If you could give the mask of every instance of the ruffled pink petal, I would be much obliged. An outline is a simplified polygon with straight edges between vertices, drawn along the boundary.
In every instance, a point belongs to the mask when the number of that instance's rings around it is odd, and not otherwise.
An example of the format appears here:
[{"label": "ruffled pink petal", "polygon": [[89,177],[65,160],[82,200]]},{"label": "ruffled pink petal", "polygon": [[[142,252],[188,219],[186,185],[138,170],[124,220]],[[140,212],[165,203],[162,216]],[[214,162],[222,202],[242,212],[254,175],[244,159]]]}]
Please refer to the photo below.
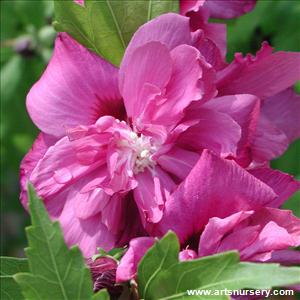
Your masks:
[{"label": "ruffled pink petal", "polygon": [[182,242],[186,240],[194,234],[199,233],[204,226],[208,221],[210,217],[225,217],[242,210],[257,209],[270,203],[277,197],[272,189],[261,181],[251,175],[233,161],[226,160],[212,154],[206,150],[202,153],[201,157],[186,179],[180,185],[165,204],[164,214],[162,220],[153,228],[152,233],[162,235],[170,229],[175,231]]},{"label": "ruffled pink petal", "polygon": [[148,89],[146,91],[144,85],[157,88],[154,91],[158,90],[160,91],[164,89],[171,76],[172,66],[171,56],[167,47],[159,42],[150,42],[136,49],[128,59],[128,68],[123,67],[124,77],[124,83],[122,93],[126,109],[127,115],[136,119],[142,112],[146,104],[145,97],[147,100],[147,94],[152,94],[153,91]]},{"label": "ruffled pink petal", "polygon": [[225,62],[226,55],[227,49],[227,29],[226,24],[214,23],[209,23],[199,28],[204,31],[204,33],[205,37],[213,42],[217,47],[220,51],[221,56],[223,60],[223,64],[220,64],[220,67],[224,67],[226,65]]},{"label": "ruffled pink petal", "polygon": [[[199,243],[198,254],[200,257],[215,254],[219,252],[218,250],[220,246],[222,240],[224,236],[231,232],[240,222],[246,219],[253,214],[253,211],[241,211],[230,216],[226,218],[222,219],[215,217],[211,218],[205,228],[201,235]],[[236,249],[234,244],[233,246],[232,244],[231,249]]]},{"label": "ruffled pink petal", "polygon": [[218,248],[218,252],[225,252],[231,250],[236,250],[240,252],[241,253],[245,248],[246,250],[248,246],[249,248],[253,242],[255,242],[259,235],[261,229],[259,225],[255,226],[249,226],[239,229],[235,230],[230,234],[229,235],[224,237],[221,243]]},{"label": "ruffled pink petal", "polygon": [[101,222],[107,227],[109,231],[115,234],[119,233],[123,230],[126,225],[126,220],[124,217],[125,210],[127,209],[127,202],[126,195],[120,195],[116,193],[107,201],[107,205],[101,210]]},{"label": "ruffled pink petal", "polygon": [[286,229],[294,242],[289,246],[296,246],[300,245],[300,219],[293,215],[292,211],[288,210],[284,210],[275,208],[266,207],[256,212],[251,221],[251,225],[257,225],[266,226],[270,222],[275,222],[279,226]]},{"label": "ruffled pink petal", "polygon": [[173,67],[171,79],[167,87],[166,97],[171,100],[176,108],[182,110],[188,106],[191,101],[200,100],[205,100],[213,98],[217,93],[214,85],[215,79],[215,73],[212,67],[208,64],[205,61],[197,49],[191,46],[185,45],[181,45],[171,50],[172,63]]},{"label": "ruffled pink petal", "polygon": [[227,37],[226,39],[227,31],[226,24],[216,23],[208,23],[209,15],[209,11],[202,6],[196,11],[191,11],[187,14],[190,19],[190,28],[192,32],[192,36],[193,44],[194,46],[195,39],[202,33],[204,38],[209,40],[214,43],[220,52],[221,57],[223,61],[223,66],[225,66],[225,60],[227,45]]},{"label": "ruffled pink petal", "polygon": [[188,110],[186,118],[189,119],[198,119],[198,124],[191,127],[182,133],[178,139],[178,143],[183,146],[190,147],[195,150],[208,149],[219,155],[225,156],[236,156],[237,147],[241,137],[241,127],[227,114],[212,110],[200,107],[198,110]]},{"label": "ruffled pink petal", "polygon": [[286,229],[280,226],[273,221],[271,221],[265,225],[259,234],[256,240],[248,247],[241,251],[241,259],[246,260],[252,260],[254,261],[258,259],[258,257],[254,257],[259,254],[266,254],[260,257],[260,261],[268,260],[271,256],[271,251],[278,250],[287,248],[290,246],[294,246],[294,241],[292,237]]},{"label": "ruffled pink petal", "polygon": [[49,147],[53,145],[57,139],[49,135],[43,134],[45,133],[40,133],[36,139],[32,147],[22,160],[20,166],[20,182],[21,188],[20,199],[24,207],[27,209],[27,205],[28,201],[27,196],[27,182],[32,172],[36,166],[38,162],[42,159]]},{"label": "ruffled pink petal", "polygon": [[157,161],[162,168],[166,171],[174,175],[178,178],[182,180],[188,175],[200,157],[198,153],[186,150],[182,148],[174,146],[169,152],[160,156],[159,157]]},{"label": "ruffled pink petal", "polygon": [[136,49],[150,42],[159,42],[163,44],[170,50],[171,50],[179,45],[184,44],[191,45],[191,36],[189,26],[189,18],[172,13],[169,13],[160,16],[148,22],[140,27],[133,36],[126,50],[120,67],[119,76],[119,87],[122,94],[124,82],[124,73],[130,66],[129,61],[135,50]]},{"label": "ruffled pink petal", "polygon": [[214,18],[229,19],[241,16],[242,15],[248,13],[253,10],[256,4],[256,0],[229,0],[225,1],[215,0],[206,0],[203,6],[204,8],[209,10],[210,13],[210,17]]},{"label": "ruffled pink petal", "polygon": [[141,237],[130,240],[129,247],[125,254],[122,258],[117,268],[116,275],[116,282],[125,282],[130,280],[134,278],[136,274],[137,270],[138,264],[146,252],[154,243],[155,239],[151,237]]},{"label": "ruffled pink petal", "polygon": [[31,89],[27,97],[27,108],[32,119],[37,126],[44,132],[59,137],[64,135],[66,128],[75,126],[92,124],[102,115],[112,115],[119,117],[122,115],[123,107],[117,84],[118,70],[113,66],[96,55],[90,52],[71,38],[66,34],[59,34],[56,40],[54,54],[46,70],[39,81]]},{"label": "ruffled pink petal", "polygon": [[228,114],[241,128],[241,138],[238,144],[237,155],[237,160],[242,166],[246,166],[250,163],[252,159],[250,149],[251,145],[253,141],[260,112],[260,102],[258,98],[253,95],[241,95],[227,96],[215,98],[205,103],[202,107],[223,113]]},{"label": "ruffled pink petal", "polygon": [[210,255],[230,250],[238,250],[242,260],[261,261],[269,261],[274,251],[286,249],[291,246],[297,246],[300,242],[300,220],[291,214],[291,212],[277,209],[267,208],[262,208],[261,210],[255,211],[242,211],[223,219],[214,217],[210,219],[203,232],[200,238],[199,247],[199,256]]},{"label": "ruffled pink petal", "polygon": [[68,246],[78,245],[82,252],[85,257],[90,257],[97,253],[97,247],[101,247],[108,251],[115,246],[116,238],[113,234],[109,232],[107,228],[100,220],[101,214],[97,214],[87,219],[80,219],[76,217],[74,209],[74,204],[73,197],[77,195],[75,190],[75,195],[72,191],[68,194],[68,198],[61,214],[58,218],[63,230],[65,240]]},{"label": "ruffled pink petal", "polygon": [[[211,66],[207,64],[196,48],[186,45],[181,45],[171,50],[172,66],[172,73],[168,84],[165,88],[166,92],[160,97],[148,102],[143,113],[140,117],[141,122],[152,124],[158,124],[168,126],[173,126],[179,122],[184,115],[184,110],[189,106],[192,101],[203,102],[217,95],[214,83],[215,79],[215,73]],[[139,101],[145,101],[143,98]],[[167,72],[168,68],[164,71]]]},{"label": "ruffled pink petal", "polygon": [[251,147],[251,151],[253,160],[258,163],[264,163],[273,159],[279,156],[286,151],[289,145],[289,141],[287,137],[284,132],[277,127],[274,123],[262,114],[261,114],[258,120],[257,127]]},{"label": "ruffled pink petal", "polygon": [[[55,195],[44,200],[50,216],[54,219],[60,221],[64,232],[66,241],[69,246],[78,244],[84,255],[88,257],[95,253],[97,247],[101,247],[109,251],[111,247],[122,246],[129,241],[131,237],[142,234],[144,234],[136,208],[131,205],[132,201],[128,197],[117,195],[111,197],[99,191],[100,189],[96,188],[90,191],[85,191],[86,184],[91,181],[98,175],[96,170],[81,178]],[[111,218],[112,214],[115,217]]]},{"label": "ruffled pink petal", "polygon": [[152,223],[156,223],[160,221],[163,215],[164,203],[174,187],[171,179],[164,171],[159,169],[160,168],[156,166],[155,171],[146,170],[143,172],[136,174],[136,179],[139,185],[133,190],[135,200],[140,211],[142,219],[148,222]]},{"label": "ruffled pink petal", "polygon": [[89,136],[82,141],[81,139],[70,142],[67,136],[60,140],[54,145],[48,149],[44,156],[33,170],[29,179],[34,186],[39,196],[43,198],[46,198],[55,194],[73,183],[81,176],[86,175],[97,168],[104,163],[101,151],[101,143],[97,140],[98,136]]},{"label": "ruffled pink petal", "polygon": [[[95,171],[90,174],[78,180],[74,184],[65,187],[58,193],[50,195],[46,198],[43,198],[48,212],[51,219],[59,221],[63,230],[65,240],[68,246],[78,245],[85,257],[89,257],[97,252],[97,247],[101,247],[108,250],[115,246],[121,232],[122,232],[123,228],[115,235],[101,222],[101,213],[99,207],[103,206],[103,202],[107,201],[105,197],[101,198],[99,194],[95,198],[95,193],[91,192],[82,194],[81,192],[86,183],[93,179],[93,177],[97,172]],[[79,208],[83,208],[81,212],[79,212]],[[82,200],[83,204],[79,204]]]},{"label": "ruffled pink petal", "polygon": [[[103,189],[95,187],[93,190],[84,192],[82,190],[78,192],[75,198],[74,199],[74,210],[77,218],[84,219],[86,219],[95,215],[99,213],[106,206],[107,206],[110,201],[111,197],[104,192]],[[90,175],[89,178],[90,180]]]},{"label": "ruffled pink petal", "polygon": [[225,67],[226,65],[224,61],[224,57],[221,51],[216,44],[216,43],[209,39],[205,36],[203,30],[198,30],[191,36],[193,37],[192,46],[193,46],[199,50],[201,54],[209,64],[213,66],[214,69],[218,71],[219,70]]},{"label": "ruffled pink petal", "polygon": [[256,57],[252,57],[249,53],[244,59],[241,54],[236,54],[235,60],[218,74],[218,78],[217,87],[219,91],[219,95],[242,94],[252,94],[258,96],[261,100],[275,95],[293,85],[296,81],[300,79],[300,72],[299,68],[300,60],[300,54],[295,52],[286,52],[280,51],[272,54],[272,48],[267,43],[263,43],[261,50],[257,53]]},{"label": "ruffled pink petal", "polygon": [[300,96],[295,93],[292,88],[290,88],[278,94],[265,100],[262,106],[262,114],[288,137],[289,143],[300,137]]},{"label": "ruffled pink petal", "polygon": [[297,191],[300,189],[300,182],[292,177],[292,176],[286,173],[281,172],[277,170],[273,170],[269,168],[257,168],[255,169],[249,170],[250,173],[265,183],[273,189],[278,196],[273,202],[269,203],[269,207],[279,207],[287,200]]}]

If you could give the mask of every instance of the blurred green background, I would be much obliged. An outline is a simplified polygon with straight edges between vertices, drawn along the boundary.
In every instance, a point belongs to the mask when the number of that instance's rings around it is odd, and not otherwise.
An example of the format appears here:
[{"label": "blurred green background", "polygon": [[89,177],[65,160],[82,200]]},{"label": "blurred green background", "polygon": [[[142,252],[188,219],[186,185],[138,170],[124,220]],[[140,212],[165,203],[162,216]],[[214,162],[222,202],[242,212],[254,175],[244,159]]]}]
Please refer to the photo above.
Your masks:
[{"label": "blurred green background", "polygon": [[[23,256],[23,248],[26,244],[24,230],[24,226],[29,223],[28,214],[23,209],[19,201],[19,165],[22,158],[30,147],[38,132],[28,117],[25,106],[26,95],[34,82],[39,78],[51,56],[55,34],[51,24],[53,13],[53,1],[1,1],[1,255],[18,256]],[[260,0],[253,12],[238,19],[228,21],[228,62],[232,59],[235,52],[245,53],[250,52],[254,54],[260,47],[262,41],[267,40],[278,50],[300,51],[300,2],[294,0],[290,1],[272,1]],[[296,141],[282,157],[272,163],[273,167],[292,174],[300,179],[300,141]],[[300,217],[300,192],[286,203],[285,207],[293,209],[294,213]],[[300,86],[295,87],[300,91]]]}]

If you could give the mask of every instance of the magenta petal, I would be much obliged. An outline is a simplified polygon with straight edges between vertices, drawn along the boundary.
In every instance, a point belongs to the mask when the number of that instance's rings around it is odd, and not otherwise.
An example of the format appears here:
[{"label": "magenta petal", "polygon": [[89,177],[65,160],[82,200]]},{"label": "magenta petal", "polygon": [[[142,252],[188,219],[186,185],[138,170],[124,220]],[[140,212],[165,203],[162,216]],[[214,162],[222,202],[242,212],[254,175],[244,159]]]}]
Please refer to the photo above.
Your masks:
[{"label": "magenta petal", "polygon": [[258,120],[257,127],[251,147],[252,156],[254,161],[259,163],[263,163],[271,160],[281,155],[287,149],[289,145],[289,141],[287,137],[284,132],[277,127],[272,121],[267,118],[262,114],[261,114]]},{"label": "magenta petal", "polygon": [[[47,151],[32,172],[29,179],[34,186],[39,196],[43,198],[47,198],[55,194],[69,185],[73,183],[81,176],[86,175],[100,166],[103,162],[100,158],[101,147],[97,141],[93,141],[90,137],[86,139],[70,142],[68,137],[64,137],[51,147]],[[84,159],[79,155],[82,153],[90,159]]]},{"label": "magenta petal", "polygon": [[[136,49],[128,60],[128,67],[123,67],[122,71],[124,72],[124,84],[121,92],[123,96],[127,115],[136,119],[142,112],[146,104],[145,99],[146,94],[141,92],[144,88],[145,84],[153,86],[160,90],[164,89],[171,76],[172,66],[171,56],[167,47],[159,42],[150,42]],[[152,94],[152,89],[147,92]]]},{"label": "magenta petal", "polygon": [[246,95],[239,95],[227,96],[215,98],[209,101],[203,105],[203,108],[207,108],[213,110],[223,113],[228,114],[234,121],[238,123],[241,128],[241,138],[238,144],[237,156],[237,160],[241,165],[246,166],[251,162],[252,158],[250,157],[250,153],[249,149],[253,141],[260,112],[260,101],[257,97],[253,95]]},{"label": "magenta petal", "polygon": [[20,169],[20,177],[21,189],[20,198],[22,203],[25,208],[27,208],[27,182],[32,172],[38,163],[43,157],[50,146],[51,146],[56,142],[56,138],[43,133],[40,133],[38,136],[29,152],[27,153],[21,162]]},{"label": "magenta petal", "polygon": [[204,73],[202,69],[207,69],[211,68],[205,62],[196,48],[186,45],[180,45],[171,51],[172,63],[173,68],[172,72],[172,76],[167,87],[166,95],[167,101],[164,106],[165,110],[172,114],[182,113],[191,101],[203,98],[204,91],[201,88],[202,84],[204,87],[203,80],[205,83],[206,77],[202,78]]},{"label": "magenta petal", "polygon": [[259,224],[255,226],[249,226],[239,229],[235,230],[229,235],[224,237],[222,241],[222,242],[218,248],[218,252],[225,252],[231,250],[237,250],[241,252],[249,246],[256,240],[259,235],[260,229],[261,229]]},{"label": "magenta petal", "polygon": [[221,57],[223,61],[223,66],[225,66],[225,60],[227,45],[227,41],[226,37],[227,31],[226,24],[216,23],[208,23],[209,15],[207,9],[203,9],[203,7],[199,7],[199,10],[189,12],[188,15],[190,19],[190,26],[192,33],[193,46],[195,42],[195,38],[198,39],[201,34],[204,39],[212,41],[217,47],[220,52]]},{"label": "magenta petal", "polygon": [[74,212],[74,204],[73,199],[69,193],[69,199],[67,200],[62,212],[58,219],[62,226],[66,243],[70,246],[74,245],[78,245],[82,252],[85,257],[90,257],[97,252],[97,247],[101,247],[108,251],[115,246],[116,237],[111,233],[108,230],[105,225],[100,222],[100,214],[95,215],[85,220],[77,218]]},{"label": "magenta petal", "polygon": [[299,68],[300,60],[300,54],[295,52],[286,52],[280,51],[272,54],[272,48],[265,43],[257,54],[255,58],[248,55],[243,59],[240,54],[236,54],[235,60],[218,74],[218,82],[217,87],[219,91],[219,95],[242,94],[252,94],[258,96],[261,100],[275,95],[293,85],[296,81],[300,79],[300,72]]},{"label": "magenta petal", "polygon": [[269,168],[258,168],[256,169],[249,170],[250,173],[265,183],[273,189],[278,196],[275,200],[267,205],[273,207],[279,207],[287,200],[297,191],[300,189],[300,182],[288,174],[281,172],[277,170],[273,170]]},{"label": "magenta petal", "polygon": [[275,158],[281,155],[288,148],[289,144],[300,136],[300,97],[294,92],[292,88],[290,88],[272,97],[265,99],[262,105],[261,111],[261,115],[258,122],[257,129],[252,147],[253,151],[254,160],[258,162],[264,162]]},{"label": "magenta petal", "polygon": [[119,78],[119,82],[120,90],[123,91],[124,77],[124,72],[129,66],[129,60],[132,55],[137,48],[142,46],[149,42],[153,42],[157,41],[163,44],[170,50],[174,48],[179,45],[184,44],[191,45],[191,36],[189,26],[189,19],[180,15],[172,13],[168,13],[160,16],[148,22],[140,27],[133,36],[126,50],[120,67]]},{"label": "magenta petal", "polygon": [[92,191],[86,192],[79,191],[74,199],[74,208],[76,216],[81,219],[86,219],[95,215],[99,213],[107,204],[110,200],[110,196],[107,195],[102,189],[98,188],[94,188]]},{"label": "magenta petal", "polygon": [[241,128],[229,115],[213,110],[200,107],[198,110],[190,109],[186,117],[188,119],[198,119],[198,124],[191,127],[181,134],[177,141],[182,145],[190,145],[193,149],[198,150],[205,148],[210,150],[225,157],[228,156],[236,156],[237,147],[241,137]]},{"label": "magenta petal", "polygon": [[242,211],[223,219],[217,218],[211,218],[205,228],[200,238],[199,249],[199,256],[209,255],[230,250],[238,250],[242,260],[259,261],[265,261],[270,260],[273,251],[282,250],[286,249],[291,246],[297,246],[300,242],[300,220],[292,215],[290,211],[268,208],[263,208],[256,211]]},{"label": "magenta petal", "polygon": [[[165,190],[166,187],[161,177],[163,176],[168,177],[168,176],[164,171],[160,170],[160,177],[155,171],[155,173],[148,170],[144,170],[146,171],[136,174],[136,178],[138,182],[138,186],[133,191],[135,200],[140,211],[142,217],[146,222],[155,223],[159,222],[162,218],[164,205],[166,197],[171,191]],[[157,166],[156,169],[160,169]]]},{"label": "magenta petal", "polygon": [[181,110],[186,107],[191,101],[209,99],[213,98],[216,94],[215,84],[215,73],[212,67],[208,64],[206,62],[197,49],[191,46],[185,45],[181,45],[171,50],[172,63],[173,67],[172,76],[167,87],[166,97],[175,102],[174,106],[181,106]]},{"label": "magenta petal", "polygon": [[278,226],[274,221],[270,221],[270,222],[266,224],[259,234],[256,241],[242,251],[241,254],[242,259],[247,259],[255,261],[256,260],[255,255],[260,254],[266,254],[259,258],[262,261],[268,260],[271,256],[271,251],[283,249],[287,248],[295,244],[293,238],[285,228]]},{"label": "magenta petal", "polygon": [[101,222],[107,227],[109,231],[115,234],[117,234],[121,232],[124,228],[126,224],[125,215],[124,216],[126,208],[127,210],[126,203],[126,195],[120,195],[116,193],[107,201],[107,205],[101,210]]},{"label": "magenta petal", "polygon": [[266,207],[258,211],[257,211],[251,222],[252,225],[257,225],[266,226],[270,222],[275,222],[279,226],[286,229],[292,239],[292,243],[288,246],[300,246],[300,219],[293,215],[292,211]]},{"label": "magenta petal", "polygon": [[[172,73],[168,84],[165,89],[165,93],[160,97],[149,101],[140,120],[150,124],[153,123],[168,126],[173,126],[179,122],[184,115],[184,110],[189,106],[192,101],[196,101],[203,102],[217,95],[214,83],[215,79],[215,73],[212,67],[208,64],[205,61],[196,48],[186,45],[181,45],[171,50],[172,66]],[[168,74],[168,69],[165,67],[165,73]],[[145,101],[146,96],[140,101]],[[161,69],[164,65],[160,63]]]},{"label": "magenta petal", "polygon": [[116,282],[125,282],[130,280],[135,277],[137,271],[137,267],[139,262],[146,252],[154,243],[155,239],[151,237],[141,237],[130,240],[129,247],[125,254],[122,258],[117,268],[116,277]]},{"label": "magenta petal", "polygon": [[[218,48],[224,61],[225,61],[226,54],[227,50],[227,29],[226,24],[208,23],[203,26],[204,33],[206,38],[212,41]],[[224,67],[224,63],[223,62],[222,67]]]},{"label": "magenta petal", "polygon": [[300,137],[300,96],[296,94],[292,88],[290,88],[278,94],[265,100],[262,106],[262,114],[266,117],[279,129],[288,137],[289,143],[296,139]]},{"label": "magenta petal", "polygon": [[219,70],[225,67],[226,66],[221,50],[217,47],[216,43],[212,41],[212,40],[205,37],[203,31],[199,30],[193,34],[193,40],[192,45],[199,50],[201,54],[209,64],[213,66],[215,70]]},{"label": "magenta petal", "polygon": [[251,11],[255,7],[256,1],[257,0],[229,0],[225,1],[215,0],[206,0],[204,5],[203,7],[209,10],[211,18],[215,18],[228,19],[238,17]]},{"label": "magenta petal", "polygon": [[159,157],[157,161],[162,168],[166,171],[174,175],[180,179],[182,180],[187,176],[198,160],[200,156],[198,153],[186,150],[175,146],[168,152],[167,153],[160,156]]},{"label": "magenta petal", "polygon": [[195,233],[199,233],[204,226],[208,221],[210,217],[225,217],[242,210],[257,209],[270,203],[277,197],[271,188],[247,172],[233,161],[223,159],[212,154],[208,151],[204,151],[197,163],[185,180],[171,196],[169,200],[165,203],[165,208],[163,217],[159,224],[154,227],[154,233],[158,234],[163,234],[170,229],[175,231],[179,237],[181,241],[184,241]]},{"label": "magenta petal", "polygon": [[35,123],[43,132],[59,137],[65,134],[66,127],[73,127],[79,125],[85,125],[92,124],[102,115],[114,115],[118,117],[122,111],[123,107],[117,84],[118,70],[113,66],[96,55],[90,52],[67,35],[65,34],[59,34],[56,40],[54,54],[46,70],[39,81],[32,88],[27,97],[27,108],[32,119]]},{"label": "magenta petal", "polygon": [[[201,234],[198,251],[198,255],[201,257],[218,253],[219,247],[224,236],[231,232],[240,222],[246,219],[253,214],[253,211],[241,211],[230,216],[226,218],[222,219],[215,217],[211,218],[205,228],[202,234]],[[231,249],[236,249],[235,245],[232,245]]]}]

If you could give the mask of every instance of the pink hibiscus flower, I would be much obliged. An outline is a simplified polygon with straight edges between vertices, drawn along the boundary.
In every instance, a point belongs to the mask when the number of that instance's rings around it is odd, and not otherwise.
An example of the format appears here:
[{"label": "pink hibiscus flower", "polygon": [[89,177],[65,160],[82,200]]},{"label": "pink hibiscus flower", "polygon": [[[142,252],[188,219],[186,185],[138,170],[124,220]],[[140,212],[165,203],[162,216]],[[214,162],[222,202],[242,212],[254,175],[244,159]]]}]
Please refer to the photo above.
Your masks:
[{"label": "pink hibiscus flower", "polygon": [[[291,211],[269,208],[263,208],[257,211],[241,211],[222,219],[215,217],[211,218],[201,234],[198,249],[192,249],[193,245],[186,249],[182,250],[179,254],[179,260],[184,261],[232,250],[239,251],[241,260],[245,261],[264,262],[279,262],[283,264],[300,264],[300,258],[299,252],[288,248],[300,245],[300,219],[293,216]],[[154,237],[141,237],[132,240],[129,244],[129,248],[123,257],[117,269],[116,278],[117,282],[127,281],[135,277],[137,271],[137,267],[142,257],[155,241]],[[194,245],[197,246],[195,240]]]},{"label": "pink hibiscus flower", "polygon": [[[42,132],[21,164],[22,203],[26,206],[26,180],[31,181],[39,195],[44,201],[51,217],[60,220],[68,245],[78,244],[86,257],[92,255],[98,246],[108,249],[128,242],[131,237],[143,234],[145,229],[152,234],[163,234],[167,228],[173,228],[179,235],[181,239],[205,225],[211,216],[225,217],[241,209],[248,210],[282,201],[299,187],[292,178],[275,171],[279,182],[289,183],[272,189],[269,185],[274,184],[265,175],[269,170],[252,174],[241,167],[235,162],[244,163],[244,154],[253,140],[257,121],[260,116],[260,100],[255,96],[247,94],[237,94],[216,98],[215,71],[196,48],[191,46],[193,41],[188,18],[174,14],[166,14],[142,26],[133,37],[125,53],[120,70],[87,50],[65,34],[58,35],[53,57],[41,79],[32,87],[27,99],[27,106],[30,116]],[[223,168],[229,191],[222,187],[224,201],[215,215],[215,197],[221,187],[215,188],[215,181],[218,182]],[[283,69],[278,78],[281,83],[278,92],[288,87],[298,74]],[[195,209],[200,220],[194,228],[190,215]],[[287,64],[296,63],[299,57],[287,53]],[[187,224],[181,237],[178,219]],[[203,149],[208,149],[216,155],[232,160],[221,160],[206,151],[201,155]],[[206,200],[194,202],[203,193]],[[247,72],[251,66],[246,65],[240,73]],[[240,188],[245,185],[249,187],[247,194]],[[231,187],[235,187],[233,200]],[[207,186],[207,193],[202,189]]]},{"label": "pink hibiscus flower", "polygon": [[[184,118],[184,109],[193,101],[205,102],[216,95],[214,82],[215,72],[196,49],[190,46],[191,38],[188,19],[174,14],[167,14],[141,27],[132,40],[126,51],[120,71],[102,59],[93,54],[63,33],[57,39],[54,54],[43,76],[33,87],[28,95],[27,106],[31,118],[42,131],[31,150],[24,159],[21,166],[22,202],[26,207],[26,180],[32,182],[38,194],[44,201],[52,218],[59,220],[62,225],[67,243],[71,245],[78,244],[86,256],[93,255],[98,245],[108,249],[129,239],[133,235],[143,232],[138,216],[137,207],[143,222],[155,223],[161,219],[165,202],[178,183],[184,178],[198,158],[200,154],[176,142],[183,132],[194,125],[203,127],[203,148],[208,143],[219,153],[234,153],[242,129],[230,116],[204,109],[202,114],[214,118],[217,125],[205,132],[205,117]],[[219,141],[211,134],[218,124],[223,124],[223,138]],[[254,102],[257,98],[250,96],[243,96]]]}]

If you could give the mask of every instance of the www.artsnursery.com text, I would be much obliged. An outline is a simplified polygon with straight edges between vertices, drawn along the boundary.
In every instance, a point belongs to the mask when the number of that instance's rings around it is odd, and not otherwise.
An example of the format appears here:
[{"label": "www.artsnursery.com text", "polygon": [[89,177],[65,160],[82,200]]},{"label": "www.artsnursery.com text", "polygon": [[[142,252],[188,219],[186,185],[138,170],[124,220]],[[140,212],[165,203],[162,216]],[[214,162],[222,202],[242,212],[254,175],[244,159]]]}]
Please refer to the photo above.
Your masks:
[{"label": "www.artsnursery.com text", "polygon": [[203,289],[199,290],[195,289],[190,289],[192,290],[187,290],[186,293],[189,296],[261,296],[265,297],[276,296],[293,296],[294,294],[294,290],[289,289],[273,290],[233,290],[228,289],[216,290],[207,290]]}]

